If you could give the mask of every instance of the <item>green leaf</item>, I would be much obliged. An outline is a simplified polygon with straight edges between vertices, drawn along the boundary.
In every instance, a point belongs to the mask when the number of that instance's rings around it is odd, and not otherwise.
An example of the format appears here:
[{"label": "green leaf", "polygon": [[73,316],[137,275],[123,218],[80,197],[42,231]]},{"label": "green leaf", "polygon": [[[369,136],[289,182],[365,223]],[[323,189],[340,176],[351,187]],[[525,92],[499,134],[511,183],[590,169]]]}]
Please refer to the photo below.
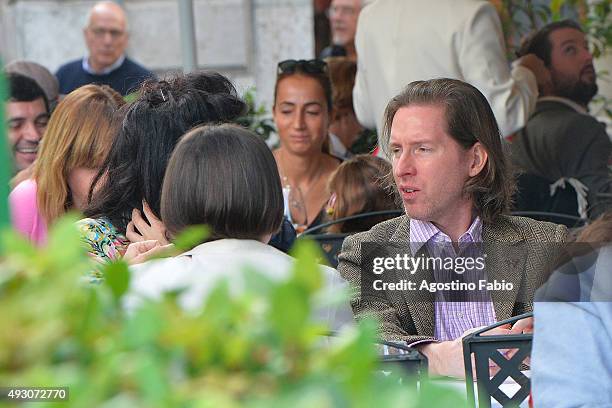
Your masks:
[{"label": "green leaf", "polygon": [[552,19],[553,21],[557,21],[561,19],[561,9],[563,5],[565,2],[565,0],[551,0],[550,5],[550,9],[552,13]]},{"label": "green leaf", "polygon": [[11,229],[3,229],[1,235],[3,255],[9,255],[13,257],[17,256],[31,260],[37,255],[37,251],[33,244],[28,239]]},{"label": "green leaf", "polygon": [[302,283],[311,293],[322,287],[323,283],[323,278],[320,266],[317,262],[318,259],[325,259],[324,255],[316,243],[309,239],[299,239],[294,245],[291,250],[291,255],[295,257],[296,260],[293,272],[298,282]]},{"label": "green leaf", "polygon": [[44,258],[48,267],[59,270],[78,269],[82,269],[89,260],[86,255],[86,251],[82,243],[80,233],[75,223],[83,216],[76,213],[68,213],[54,223],[49,232],[47,244],[43,249],[42,258]]},{"label": "green leaf", "polygon": [[130,274],[127,264],[123,261],[118,261],[107,264],[104,268],[104,284],[110,288],[116,300],[119,300],[126,292],[129,286]]},{"label": "green leaf", "polygon": [[282,284],[273,290],[271,298],[271,307],[269,316],[272,324],[276,331],[283,339],[288,340],[298,338],[310,313],[310,308],[308,300],[308,294],[303,288],[290,281]]},{"label": "green leaf", "polygon": [[147,302],[136,309],[133,316],[129,317],[124,328],[124,335],[125,343],[128,348],[138,348],[152,345],[163,328],[164,324],[159,304]]},{"label": "green leaf", "polygon": [[169,382],[166,377],[164,367],[165,365],[158,354],[150,353],[138,353],[139,360],[138,371],[138,377],[139,387],[145,399],[151,404],[157,406],[166,406],[169,402]]},{"label": "green leaf", "polygon": [[183,231],[174,241],[174,244],[177,249],[181,251],[185,251],[193,249],[196,246],[204,242],[210,234],[210,228],[204,225],[197,225],[193,226],[190,226]]}]

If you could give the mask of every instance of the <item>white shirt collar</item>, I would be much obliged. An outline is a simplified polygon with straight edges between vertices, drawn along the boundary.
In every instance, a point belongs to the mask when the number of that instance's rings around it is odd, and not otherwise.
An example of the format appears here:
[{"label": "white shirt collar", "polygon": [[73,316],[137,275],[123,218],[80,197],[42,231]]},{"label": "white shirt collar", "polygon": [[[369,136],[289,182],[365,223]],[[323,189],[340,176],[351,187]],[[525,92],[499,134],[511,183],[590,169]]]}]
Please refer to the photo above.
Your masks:
[{"label": "white shirt collar", "polygon": [[584,114],[588,114],[588,112],[584,107],[569,99],[563,97],[555,96],[547,96],[543,97],[539,97],[538,102],[544,102],[549,101],[558,102],[566,105],[570,107],[579,113]]},{"label": "white shirt collar", "polygon": [[105,68],[100,71],[95,71],[90,65],[88,61],[89,57],[89,54],[83,58],[82,62],[82,66],[83,70],[93,75],[105,75],[110,73],[120,67],[123,63],[125,59],[125,54],[123,54],[111,65]]}]

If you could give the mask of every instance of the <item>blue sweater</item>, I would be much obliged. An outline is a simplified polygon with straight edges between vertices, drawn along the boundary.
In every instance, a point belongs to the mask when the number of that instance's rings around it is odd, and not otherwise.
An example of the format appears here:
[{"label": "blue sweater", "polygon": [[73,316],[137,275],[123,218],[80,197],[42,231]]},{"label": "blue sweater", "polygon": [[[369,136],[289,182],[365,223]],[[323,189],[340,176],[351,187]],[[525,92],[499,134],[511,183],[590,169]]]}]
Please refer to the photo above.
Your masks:
[{"label": "blue sweater", "polygon": [[59,84],[61,94],[67,94],[79,87],[90,83],[107,85],[123,95],[126,95],[136,90],[144,79],[155,76],[151,72],[126,57],[122,65],[110,73],[101,75],[94,75],[83,70],[82,63],[82,59],[75,60],[64,65],[59,68],[56,74]]}]

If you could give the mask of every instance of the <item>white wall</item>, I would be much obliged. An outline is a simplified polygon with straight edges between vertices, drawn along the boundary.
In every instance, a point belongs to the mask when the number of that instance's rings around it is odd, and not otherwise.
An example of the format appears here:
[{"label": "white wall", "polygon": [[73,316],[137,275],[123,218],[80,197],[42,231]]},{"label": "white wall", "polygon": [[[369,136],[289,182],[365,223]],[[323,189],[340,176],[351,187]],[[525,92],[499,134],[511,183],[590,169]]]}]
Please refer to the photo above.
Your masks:
[{"label": "white wall", "polygon": [[[258,99],[270,106],[277,62],[285,58],[309,58],[313,56],[314,44],[312,6],[311,0],[194,0],[194,14],[199,68],[214,69],[229,75],[241,90],[254,86],[258,89]],[[63,63],[83,56],[86,50],[82,34],[86,13],[95,2],[86,0],[0,0],[0,54],[6,62],[18,59],[32,60],[42,64],[53,72]],[[161,74],[181,68],[181,53],[178,10],[178,2],[171,0],[124,0],[129,22],[130,41],[127,54],[143,65]]]}]

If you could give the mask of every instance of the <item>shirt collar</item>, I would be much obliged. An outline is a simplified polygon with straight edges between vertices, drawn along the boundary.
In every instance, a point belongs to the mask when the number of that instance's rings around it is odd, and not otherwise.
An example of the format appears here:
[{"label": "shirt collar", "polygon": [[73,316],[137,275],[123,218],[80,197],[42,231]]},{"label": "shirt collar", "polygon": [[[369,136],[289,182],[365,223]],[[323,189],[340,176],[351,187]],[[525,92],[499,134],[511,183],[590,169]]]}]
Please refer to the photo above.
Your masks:
[{"label": "shirt collar", "polygon": [[584,114],[588,114],[588,112],[584,107],[569,99],[563,97],[555,96],[546,96],[538,99],[538,102],[544,102],[549,101],[558,102],[570,107],[579,113]]},{"label": "shirt collar", "polygon": [[[440,230],[432,222],[413,219],[410,219],[410,245],[412,253],[415,254],[421,249],[423,245],[430,241],[437,242],[451,242],[450,237]],[[458,240],[460,244],[482,242],[482,221],[478,215],[472,222],[467,231],[460,236]]]},{"label": "shirt collar", "polygon": [[82,66],[83,70],[90,74],[95,75],[105,75],[110,73],[120,67],[123,63],[125,59],[125,54],[122,54],[113,64],[107,67],[100,71],[93,70],[90,65],[88,61],[89,55],[85,56],[82,61]]}]

